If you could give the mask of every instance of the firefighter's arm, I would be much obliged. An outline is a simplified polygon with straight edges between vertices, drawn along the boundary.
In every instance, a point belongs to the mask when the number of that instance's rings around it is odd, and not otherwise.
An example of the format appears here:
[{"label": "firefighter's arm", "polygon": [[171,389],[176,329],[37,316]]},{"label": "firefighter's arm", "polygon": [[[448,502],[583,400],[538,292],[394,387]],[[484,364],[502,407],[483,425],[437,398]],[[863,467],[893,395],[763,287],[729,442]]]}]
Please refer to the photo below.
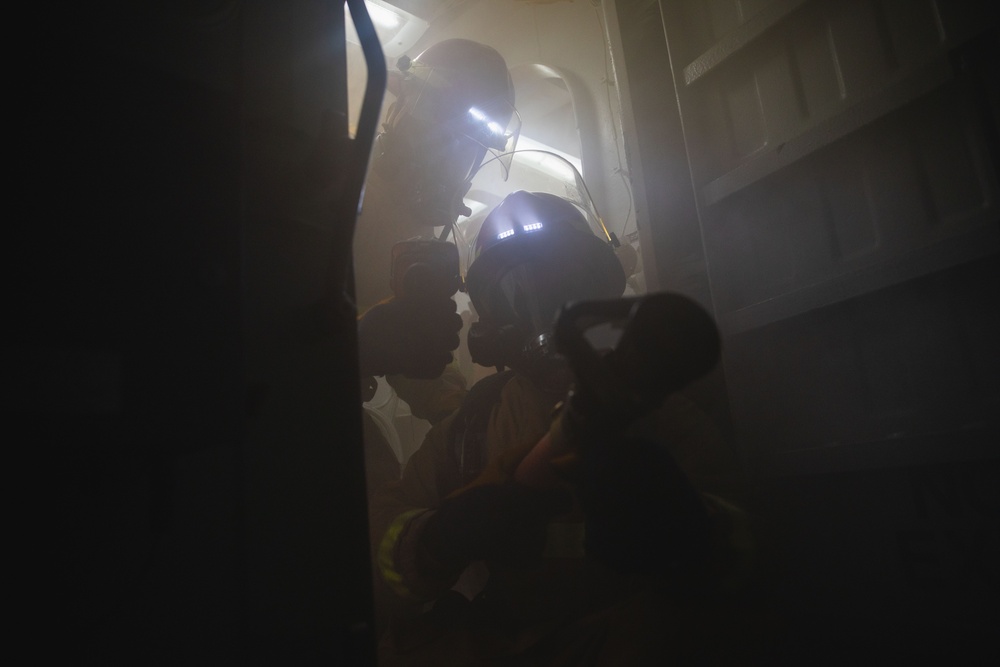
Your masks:
[{"label": "firefighter's arm", "polygon": [[513,469],[514,480],[540,488],[572,488],[585,517],[585,546],[587,553],[623,573],[661,574],[678,571],[690,573],[716,567],[719,553],[732,554],[733,536],[738,537],[738,550],[745,552],[750,542],[745,523],[733,523],[740,511],[725,501],[702,494],[662,440],[635,434],[632,429],[578,410],[569,405],[559,411],[546,435],[517,462]]},{"label": "firefighter's arm", "polygon": [[450,574],[435,576],[435,568],[423,568],[419,551],[419,537],[427,520],[442,500],[441,490],[455,484],[458,474],[447,448],[448,442],[447,434],[452,418],[448,418],[431,428],[420,448],[408,460],[401,479],[388,485],[374,496],[373,503],[373,538],[378,570],[392,589],[403,598],[422,601],[432,599],[452,585],[455,577]]},{"label": "firefighter's arm", "polygon": [[511,484],[480,485],[448,498],[435,509],[414,509],[400,514],[385,533],[378,550],[379,568],[384,578],[396,593],[405,598],[418,601],[434,599],[453,585],[461,573],[474,560],[487,560],[515,567],[530,563],[540,555],[545,543],[549,518],[560,511],[562,499],[527,485]]},{"label": "firefighter's arm", "polygon": [[475,484],[459,489],[456,463],[447,450],[448,438],[439,436],[448,432],[449,419],[434,427],[420,450],[413,456],[399,485],[385,495],[409,495],[414,498],[421,495],[425,502],[420,507],[411,502],[395,502],[396,512],[377,547],[380,572],[391,587],[404,598],[421,601],[432,599],[451,587],[468,564],[476,560],[486,560],[514,566],[528,563],[539,556],[544,547],[549,517],[567,510],[565,494],[515,483],[509,478],[487,482],[482,476]]}]

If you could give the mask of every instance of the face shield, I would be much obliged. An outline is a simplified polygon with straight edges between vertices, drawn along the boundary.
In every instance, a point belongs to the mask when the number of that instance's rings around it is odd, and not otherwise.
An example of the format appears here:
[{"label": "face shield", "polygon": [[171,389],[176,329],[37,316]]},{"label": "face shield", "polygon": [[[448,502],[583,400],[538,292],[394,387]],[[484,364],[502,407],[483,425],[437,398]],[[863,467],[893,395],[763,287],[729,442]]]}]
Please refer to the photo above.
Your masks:
[{"label": "face shield", "polygon": [[570,301],[618,298],[623,291],[607,278],[614,275],[617,267],[589,254],[596,250],[591,244],[578,238],[562,239],[541,231],[538,239],[529,244],[514,242],[509,253],[522,255],[493,266],[492,275],[488,279],[491,285],[474,304],[479,315],[500,322],[515,323],[530,337],[535,338],[550,331],[556,313],[561,306]]}]

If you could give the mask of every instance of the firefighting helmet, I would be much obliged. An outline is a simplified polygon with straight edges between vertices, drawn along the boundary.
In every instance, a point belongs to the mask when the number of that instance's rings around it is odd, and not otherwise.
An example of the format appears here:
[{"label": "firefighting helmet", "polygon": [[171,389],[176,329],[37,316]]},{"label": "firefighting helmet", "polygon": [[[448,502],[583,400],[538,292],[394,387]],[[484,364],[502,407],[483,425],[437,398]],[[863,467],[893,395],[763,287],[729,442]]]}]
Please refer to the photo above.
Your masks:
[{"label": "firefighting helmet", "polygon": [[439,188],[451,195],[456,186],[466,183],[488,154],[501,155],[513,151],[520,131],[520,119],[514,107],[514,88],[505,60],[495,49],[480,43],[464,39],[449,39],[431,46],[411,61],[404,56],[398,63],[399,70],[390,76],[389,90],[397,97],[388,110],[379,143],[385,163],[407,181],[420,182],[426,196],[444,196],[433,191]]},{"label": "firefighting helmet", "polygon": [[543,346],[559,307],[569,301],[618,298],[626,286],[626,276],[610,242],[595,235],[583,211],[570,201],[550,193],[517,191],[505,198],[485,219],[472,249],[472,260],[466,276],[467,290],[479,319],[470,329],[468,342],[473,361],[484,366],[517,366],[534,347]]}]

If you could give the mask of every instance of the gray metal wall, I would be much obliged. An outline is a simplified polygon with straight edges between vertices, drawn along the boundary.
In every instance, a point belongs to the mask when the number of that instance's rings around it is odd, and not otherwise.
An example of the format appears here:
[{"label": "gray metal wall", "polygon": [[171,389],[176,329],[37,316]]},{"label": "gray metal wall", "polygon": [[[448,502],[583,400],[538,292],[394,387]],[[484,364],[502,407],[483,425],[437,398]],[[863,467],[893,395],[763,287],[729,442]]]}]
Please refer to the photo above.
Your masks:
[{"label": "gray metal wall", "polygon": [[713,405],[728,405],[734,441],[755,483],[761,510],[780,536],[780,603],[854,637],[854,651],[866,625],[885,628],[883,645],[925,646],[941,637],[964,637],[965,628],[985,632],[1000,553],[997,488],[1000,310],[998,143],[997,9],[987,2],[781,0],[678,2],[612,3],[620,34],[620,77],[645,258],[655,264],[658,288],[686,292],[713,309],[723,335],[723,365],[706,395]]}]

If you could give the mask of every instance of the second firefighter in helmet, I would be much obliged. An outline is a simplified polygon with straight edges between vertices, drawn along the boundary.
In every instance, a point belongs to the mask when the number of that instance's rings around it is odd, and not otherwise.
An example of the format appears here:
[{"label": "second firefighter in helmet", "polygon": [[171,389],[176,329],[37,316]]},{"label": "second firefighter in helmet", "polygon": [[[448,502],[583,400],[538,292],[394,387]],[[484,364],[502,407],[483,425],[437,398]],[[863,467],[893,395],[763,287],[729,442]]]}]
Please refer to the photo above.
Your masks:
[{"label": "second firefighter in helmet", "polygon": [[520,120],[515,110],[514,88],[503,56],[490,47],[466,39],[449,39],[431,46],[411,61],[404,57],[390,77],[389,90],[396,98],[388,110],[382,132],[376,141],[375,168],[412,202],[416,222],[436,227],[451,224],[464,209],[462,201],[473,175],[488,154],[500,155],[514,150],[520,129]]},{"label": "second firefighter in helmet", "polygon": [[[498,154],[512,150],[521,124],[514,108],[514,89],[504,58],[493,48],[469,39],[450,39],[432,45],[411,61],[404,57],[389,79],[389,92],[396,98],[387,109],[382,131],[377,138],[354,243],[355,291],[358,309],[361,313],[393,296],[390,272],[394,244],[417,237],[434,238],[436,228],[449,228],[467,209],[462,201],[475,172],[489,153]],[[378,363],[371,369],[362,369],[364,375],[398,374],[426,378],[441,374],[445,365],[436,360],[448,358],[448,345],[461,321],[454,312],[442,319],[442,336],[419,340],[421,327],[405,323],[384,327],[367,326],[362,344],[362,359],[386,361],[402,356],[396,352],[402,348],[426,352],[410,355],[417,367],[409,368],[407,364]],[[430,298],[422,284],[409,291],[421,299]]]}]

